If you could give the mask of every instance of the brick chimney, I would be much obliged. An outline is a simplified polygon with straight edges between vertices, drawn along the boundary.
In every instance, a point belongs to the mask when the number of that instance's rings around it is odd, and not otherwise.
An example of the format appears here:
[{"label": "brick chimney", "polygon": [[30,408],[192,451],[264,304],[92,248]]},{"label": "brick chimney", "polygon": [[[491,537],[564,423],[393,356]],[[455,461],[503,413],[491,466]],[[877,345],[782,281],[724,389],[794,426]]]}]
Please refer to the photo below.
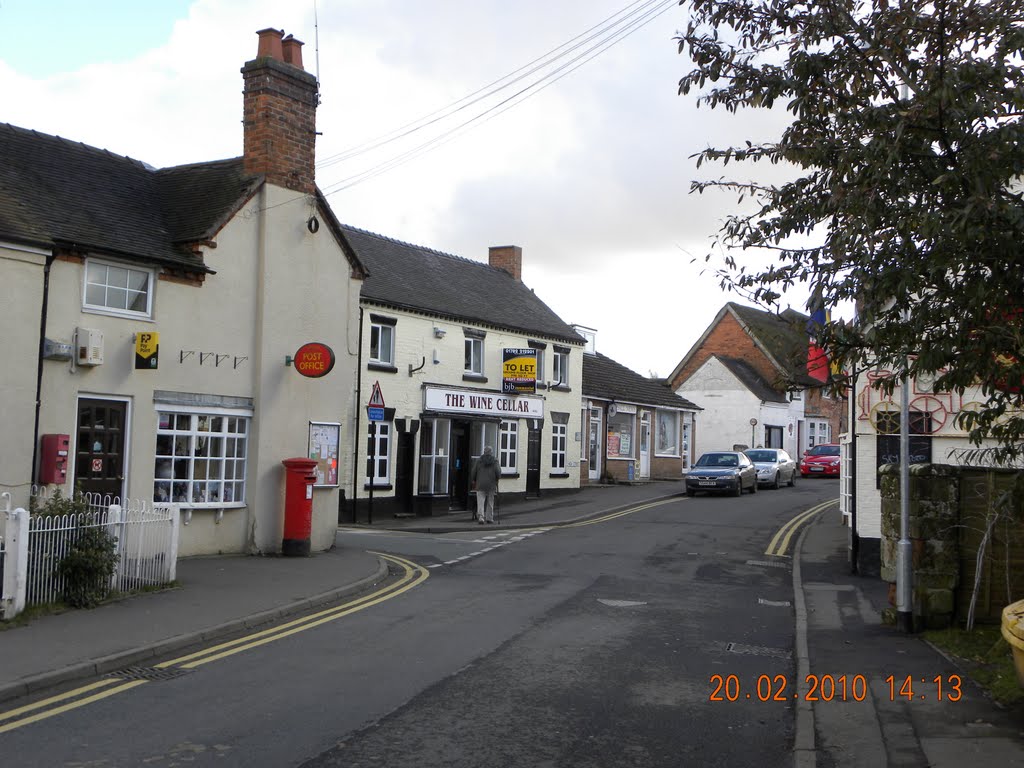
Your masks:
[{"label": "brick chimney", "polygon": [[493,267],[504,270],[517,280],[521,280],[522,262],[522,248],[518,246],[496,246],[489,248],[489,264]]},{"label": "brick chimney", "polygon": [[303,69],[301,51],[302,43],[281,30],[271,28],[258,31],[259,39],[257,57],[244,65],[241,70],[244,82],[243,116],[244,134],[244,168],[247,173],[264,174],[268,183],[310,194],[315,193],[315,112],[318,102],[318,85],[315,77]]}]

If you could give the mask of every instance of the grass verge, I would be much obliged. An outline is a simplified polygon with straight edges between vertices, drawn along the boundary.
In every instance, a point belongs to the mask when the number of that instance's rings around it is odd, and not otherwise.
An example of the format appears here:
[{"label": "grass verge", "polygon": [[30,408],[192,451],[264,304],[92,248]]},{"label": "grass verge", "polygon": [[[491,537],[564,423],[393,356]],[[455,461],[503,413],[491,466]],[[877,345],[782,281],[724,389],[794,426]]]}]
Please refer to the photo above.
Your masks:
[{"label": "grass verge", "polygon": [[1024,711],[1024,689],[1018,684],[1010,647],[1001,634],[999,625],[977,625],[970,632],[958,627],[941,630],[929,630],[924,633],[925,638],[956,661],[970,677],[996,701],[1009,709]]}]

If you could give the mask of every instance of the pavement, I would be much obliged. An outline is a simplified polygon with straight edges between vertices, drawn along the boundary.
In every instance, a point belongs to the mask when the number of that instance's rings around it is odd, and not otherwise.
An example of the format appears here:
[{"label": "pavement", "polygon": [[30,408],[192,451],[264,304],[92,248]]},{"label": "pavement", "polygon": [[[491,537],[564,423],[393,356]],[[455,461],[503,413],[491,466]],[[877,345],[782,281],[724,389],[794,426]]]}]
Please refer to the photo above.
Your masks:
[{"label": "pavement", "polygon": [[[1001,709],[974,686],[957,666],[919,636],[906,635],[881,622],[882,611],[888,606],[888,585],[881,580],[851,575],[846,556],[848,530],[833,507],[804,527],[794,548],[793,569],[796,629],[796,686],[810,674],[837,681],[847,676],[847,700],[817,701],[798,700],[794,758],[795,766],[907,766],[958,767],[979,761],[990,765],[1024,766],[1024,715]],[[0,702],[44,691],[66,683],[108,673],[269,624],[366,591],[387,578],[387,565],[375,555],[352,547],[342,546],[304,558],[225,556],[180,559],[177,587],[115,600],[95,608],[42,616],[0,631]],[[563,525],[686,492],[683,481],[662,481],[642,484],[587,487],[576,494],[500,504],[494,530]],[[376,517],[343,526],[436,533],[479,529],[468,511],[440,517]],[[897,695],[906,676],[929,681],[915,684],[914,700]],[[951,701],[955,674],[964,676],[960,700]],[[941,701],[933,679],[938,675],[945,684]],[[865,679],[864,696],[853,682],[858,675]],[[894,692],[885,679],[891,675],[898,684]]]}]

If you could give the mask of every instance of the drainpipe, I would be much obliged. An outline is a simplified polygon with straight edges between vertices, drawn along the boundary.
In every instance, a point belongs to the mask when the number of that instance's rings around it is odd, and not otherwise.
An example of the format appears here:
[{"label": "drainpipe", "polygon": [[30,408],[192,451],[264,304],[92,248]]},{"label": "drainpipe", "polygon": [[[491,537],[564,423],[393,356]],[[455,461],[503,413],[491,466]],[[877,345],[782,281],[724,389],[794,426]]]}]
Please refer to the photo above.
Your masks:
[{"label": "drainpipe", "polygon": [[356,395],[354,405],[354,438],[352,487],[352,522],[357,523],[357,513],[359,450],[361,436],[360,415],[361,405],[362,347],[364,308],[359,306],[359,320],[356,385]]},{"label": "drainpipe", "polygon": [[53,250],[47,255],[44,267],[43,292],[41,304],[39,342],[37,365],[37,374],[32,455],[29,483],[30,488],[36,476],[39,444],[39,428],[41,409],[41,392],[43,377],[44,352],[45,338],[48,314],[48,299],[51,267],[57,256]]},{"label": "drainpipe", "polygon": [[851,574],[859,575],[859,536],[857,524],[857,434],[855,413],[856,387],[858,373],[854,367],[848,413],[851,435],[850,449],[851,453],[850,462],[851,483],[850,488],[850,566]]}]

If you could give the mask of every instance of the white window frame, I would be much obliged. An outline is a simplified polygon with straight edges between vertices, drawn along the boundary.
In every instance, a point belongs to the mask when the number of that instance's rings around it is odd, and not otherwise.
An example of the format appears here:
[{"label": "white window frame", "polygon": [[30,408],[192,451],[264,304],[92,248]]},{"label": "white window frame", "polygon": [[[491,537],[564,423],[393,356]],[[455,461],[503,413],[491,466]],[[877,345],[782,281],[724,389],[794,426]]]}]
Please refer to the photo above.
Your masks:
[{"label": "white window frame", "polygon": [[[680,413],[676,411],[657,409],[656,414],[655,456],[661,456],[676,457],[680,456],[680,438],[679,421]],[[661,444],[661,430],[663,418],[671,422],[671,444],[666,447]]]},{"label": "white window frame", "polygon": [[[394,366],[395,352],[395,326],[392,324],[372,322],[370,330],[370,353],[369,358],[370,362],[383,365]],[[375,356],[374,351],[373,336],[375,332],[378,338],[377,351]],[[381,343],[381,339],[387,334],[388,342],[386,345]]]},{"label": "white window frame", "polygon": [[562,352],[556,349],[553,352],[553,380],[556,386],[567,386],[569,378],[569,352]]},{"label": "white window frame", "polygon": [[[140,319],[152,319],[153,296],[156,280],[156,270],[138,267],[101,259],[87,258],[84,264],[82,282],[82,308],[84,312]],[[105,276],[109,282],[109,269],[115,269],[124,270],[129,273],[145,275],[146,279],[146,287],[145,291],[146,303],[145,311],[141,311],[109,306],[105,304],[95,304],[88,301],[89,290],[90,286],[103,286],[106,294],[110,289],[125,291],[127,299],[127,292],[143,293],[139,290],[118,286],[112,286],[107,282],[90,282],[90,270],[94,267],[102,267],[106,269]]]},{"label": "white window frame", "polygon": [[[245,409],[195,408],[162,404],[157,407],[157,444],[154,449],[154,501],[176,502],[187,508],[236,508],[246,506],[247,470],[253,411]],[[219,477],[196,478],[197,460],[206,461],[208,465],[218,464],[222,470]],[[197,451],[204,451],[214,438],[221,440],[218,455],[197,455]],[[170,452],[158,452],[162,442],[161,438],[171,438]],[[171,473],[170,478],[162,476],[163,462],[169,462]],[[244,427],[241,431],[231,431],[231,423]],[[169,426],[162,426],[163,415],[169,416]],[[212,484],[220,484],[216,494],[210,493]],[[183,497],[179,492],[178,484],[185,484]],[[214,432],[212,428],[218,424],[220,419],[220,431]],[[208,440],[204,446],[197,445],[198,440]],[[187,462],[184,467],[174,467],[179,462]],[[231,476],[225,471],[232,466]],[[241,442],[241,456],[237,450]],[[180,419],[189,419],[185,425]]]},{"label": "white window frame", "polygon": [[465,373],[474,376],[484,376],[484,339],[471,336],[465,336]]},{"label": "white window frame", "polygon": [[545,374],[545,354],[546,350],[543,348],[535,348],[536,354],[536,381],[538,385],[542,385],[546,383]]},{"label": "white window frame", "polygon": [[499,426],[499,447],[498,451],[500,468],[503,474],[513,474],[517,472],[518,445],[518,420],[502,420]]},{"label": "white window frame", "polygon": [[[375,432],[374,422],[368,422],[366,436],[367,440],[366,467],[364,475],[364,482],[367,486],[371,485],[377,487],[390,485],[390,472],[391,468],[390,455],[392,428],[391,422],[378,421]],[[373,461],[373,475],[371,478],[370,451],[372,446],[374,450]]]},{"label": "white window frame", "polygon": [[560,474],[567,472],[566,465],[567,439],[568,423],[552,423],[551,464],[551,473]]},{"label": "white window frame", "polygon": [[492,452],[497,453],[499,423],[495,422],[485,421],[475,421],[471,423],[470,438],[470,451],[471,459],[475,460],[483,454],[484,447],[489,445],[492,449]]},{"label": "white window frame", "polygon": [[[447,419],[434,419],[425,421],[421,430],[421,447],[419,459],[419,475],[417,487],[420,494],[439,496],[448,494],[449,453],[450,443],[450,429],[451,421]],[[428,430],[426,428],[429,423],[430,445],[425,445],[424,436]]]}]

